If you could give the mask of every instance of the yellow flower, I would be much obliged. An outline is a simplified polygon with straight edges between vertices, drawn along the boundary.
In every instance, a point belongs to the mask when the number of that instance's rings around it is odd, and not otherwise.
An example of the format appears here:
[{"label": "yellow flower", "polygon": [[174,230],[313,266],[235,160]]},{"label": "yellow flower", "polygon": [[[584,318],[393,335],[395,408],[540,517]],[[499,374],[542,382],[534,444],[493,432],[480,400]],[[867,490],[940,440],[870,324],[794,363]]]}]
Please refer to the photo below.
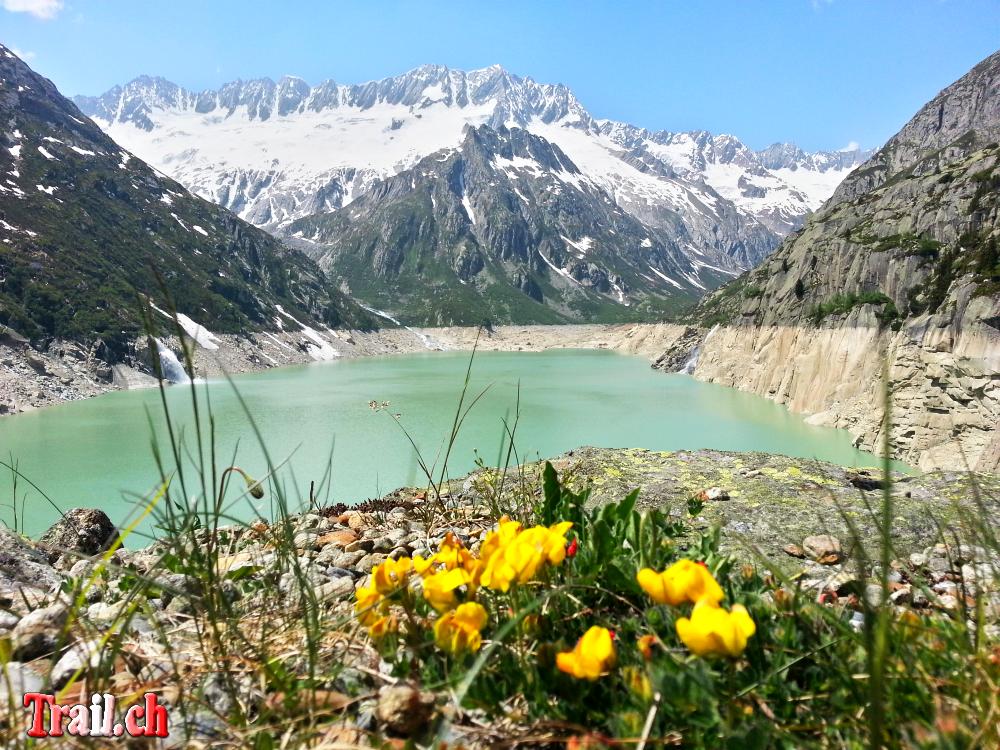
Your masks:
[{"label": "yellow flower", "polygon": [[434,561],[443,565],[447,570],[451,570],[457,567],[463,567],[470,558],[471,560],[471,555],[458,538],[451,532],[447,532],[446,536],[439,546],[439,550],[434,557]]},{"label": "yellow flower", "polygon": [[512,583],[524,583],[534,579],[543,563],[558,565],[564,560],[566,543],[565,535],[572,526],[571,522],[561,522],[550,527],[536,526],[522,531],[516,522],[502,521],[498,532],[492,532],[483,543],[482,558],[485,564],[481,576],[482,585],[495,590],[508,591]]},{"label": "yellow flower", "polygon": [[577,643],[573,651],[557,653],[556,665],[559,669],[579,679],[595,680],[615,666],[616,654],[611,632],[605,628],[593,625]]},{"label": "yellow flower", "polygon": [[356,599],[355,608],[355,612],[362,624],[370,626],[380,617],[380,610],[384,609],[384,600],[381,594],[375,587],[373,582],[370,586],[358,588],[355,593]]},{"label": "yellow flower", "polygon": [[398,621],[395,615],[383,615],[373,622],[369,627],[369,634],[373,639],[378,640],[391,633],[398,632]]},{"label": "yellow flower", "polygon": [[691,618],[679,618],[675,624],[677,634],[681,641],[696,655],[703,656],[714,654],[727,655],[733,657],[740,655],[745,648],[748,638],[755,633],[755,625],[743,605],[735,604],[729,612],[707,600],[702,600],[693,609]]},{"label": "yellow flower", "polygon": [[432,607],[439,612],[444,612],[455,606],[457,602],[456,590],[462,586],[467,586],[472,582],[468,572],[461,568],[456,568],[452,570],[444,570],[433,574],[423,580],[423,594]]},{"label": "yellow flower", "polygon": [[572,522],[560,522],[550,526],[547,530],[542,527],[536,527],[545,531],[543,543],[545,555],[548,562],[553,565],[558,565],[562,563],[566,556],[566,551],[567,545],[566,534],[573,526]]},{"label": "yellow flower", "polygon": [[650,700],[652,696],[652,686],[648,676],[644,670],[634,666],[629,666],[622,670],[625,683],[629,690],[638,697],[646,701]]},{"label": "yellow flower", "polygon": [[384,594],[391,593],[405,586],[412,566],[411,560],[407,557],[402,557],[397,560],[388,560],[374,567],[372,571],[372,584],[379,593]]},{"label": "yellow flower", "polygon": [[428,558],[424,558],[420,555],[414,555],[411,561],[413,571],[418,575],[422,577],[433,572],[433,566],[435,563],[435,556],[433,555]]},{"label": "yellow flower", "polygon": [[504,547],[517,536],[521,528],[521,524],[505,517],[500,519],[497,530],[489,532],[486,536],[480,549],[480,557],[483,561],[487,561],[500,549]]},{"label": "yellow flower", "polygon": [[638,648],[645,661],[650,661],[653,656],[653,649],[656,644],[657,640],[656,636],[648,634],[641,636],[638,640]]},{"label": "yellow flower", "polygon": [[724,595],[721,588],[704,565],[683,558],[661,573],[648,568],[640,570],[637,575],[637,582],[651,598],[658,603],[676,606],[686,602],[697,603],[704,600],[716,605],[721,601]]},{"label": "yellow flower", "polygon": [[435,641],[439,648],[454,654],[458,654],[466,651],[475,652],[480,648],[482,641],[480,632],[488,620],[488,615],[485,609],[481,604],[474,602],[466,602],[438,618],[434,625]]}]

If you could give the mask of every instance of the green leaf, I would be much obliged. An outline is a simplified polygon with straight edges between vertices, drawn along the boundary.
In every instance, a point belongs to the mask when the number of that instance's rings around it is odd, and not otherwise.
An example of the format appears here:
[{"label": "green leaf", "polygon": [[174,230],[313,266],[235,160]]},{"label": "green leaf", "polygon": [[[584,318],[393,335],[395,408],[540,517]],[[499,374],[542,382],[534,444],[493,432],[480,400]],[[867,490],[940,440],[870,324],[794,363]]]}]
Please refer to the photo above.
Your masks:
[{"label": "green leaf", "polygon": [[618,517],[620,521],[626,521],[631,515],[635,507],[640,490],[636,488],[625,497],[618,505]]},{"label": "green leaf", "polygon": [[550,525],[556,522],[556,517],[560,509],[562,497],[562,493],[557,474],[551,463],[546,461],[543,473],[543,485],[544,495],[541,515],[543,525]]}]

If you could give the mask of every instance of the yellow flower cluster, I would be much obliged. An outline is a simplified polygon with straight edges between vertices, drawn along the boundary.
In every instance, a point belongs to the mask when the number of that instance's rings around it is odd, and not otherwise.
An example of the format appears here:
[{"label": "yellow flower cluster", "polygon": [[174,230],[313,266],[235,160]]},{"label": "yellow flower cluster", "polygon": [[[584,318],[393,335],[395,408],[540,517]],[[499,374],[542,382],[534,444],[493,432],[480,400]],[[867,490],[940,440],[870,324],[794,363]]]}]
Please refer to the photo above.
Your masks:
[{"label": "yellow flower cluster", "polygon": [[676,619],[675,626],[678,637],[695,655],[704,656],[716,654],[737,657],[745,650],[747,639],[755,633],[755,624],[744,607],[736,604],[728,611],[720,605],[725,594],[705,565],[682,559],[661,573],[648,568],[638,571],[637,582],[655,602],[677,606],[689,602],[695,605],[690,616]]},{"label": "yellow flower cluster", "polygon": [[[434,624],[435,640],[439,647],[453,653],[478,650],[481,644],[480,632],[489,619],[485,608],[474,600],[480,587],[507,592],[513,584],[524,584],[536,577],[543,565],[559,565],[566,556],[566,534],[573,525],[569,522],[523,529],[521,523],[504,518],[497,528],[487,534],[477,557],[455,535],[449,532],[434,555],[426,559],[419,555],[386,561],[373,569],[370,583],[356,591],[355,611],[360,621],[367,626],[372,637],[382,637],[398,629],[397,619],[389,612],[389,599],[394,593],[408,588],[411,578],[419,576],[424,599],[441,615]],[[460,592],[464,603],[459,602]]]}]

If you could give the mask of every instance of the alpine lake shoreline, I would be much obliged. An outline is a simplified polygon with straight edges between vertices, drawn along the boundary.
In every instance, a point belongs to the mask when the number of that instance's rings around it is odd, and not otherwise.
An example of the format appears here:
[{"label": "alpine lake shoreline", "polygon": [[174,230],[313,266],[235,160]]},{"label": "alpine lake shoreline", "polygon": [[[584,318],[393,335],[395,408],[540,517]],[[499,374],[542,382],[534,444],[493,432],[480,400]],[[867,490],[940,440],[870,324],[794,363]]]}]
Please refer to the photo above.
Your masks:
[{"label": "alpine lake shoreline", "polygon": [[[338,664],[331,676],[315,680],[311,695],[322,704],[321,729],[311,731],[337,746],[401,746],[402,739],[446,737],[450,743],[483,748],[513,737],[531,737],[539,730],[518,714],[490,717],[462,705],[452,692],[398,677],[384,655],[364,636],[355,617],[356,593],[371,584],[373,571],[388,562],[429,555],[453,538],[474,552],[500,520],[500,507],[514,507],[534,516],[544,492],[543,461],[501,471],[485,468],[438,486],[402,488],[352,507],[340,504],[243,524],[192,526],[137,550],[119,546],[122,533],[100,509],[74,508],[36,541],[0,530],[0,639],[10,646],[4,684],[0,684],[0,712],[27,691],[61,690],[80,695],[108,687],[153,690],[171,707],[171,738],[162,747],[241,744],[232,716],[261,716],[279,710],[287,695],[249,663],[230,672],[207,660],[202,640],[218,623],[220,601],[224,603],[227,632],[255,631],[265,613],[284,623],[279,641],[304,639],[302,611],[311,611],[323,634],[315,645],[318,664]],[[590,493],[588,507],[611,505],[638,488],[637,508],[660,512],[687,531],[674,542],[680,554],[697,555],[701,539],[717,530],[719,553],[771,580],[773,602],[802,595],[859,629],[881,591],[875,571],[860,562],[880,541],[878,506],[887,485],[882,473],[763,453],[708,450],[659,451],[583,447],[549,459],[563,485]],[[990,546],[965,541],[978,538],[974,519],[1000,513],[1000,476],[956,471],[933,471],[911,476],[893,472],[889,486],[893,501],[889,607],[899,615],[962,618],[991,639],[1000,638],[1000,558]],[[342,357],[383,356],[440,350],[480,351],[541,351],[552,348],[600,348],[645,357],[662,369],[676,370],[705,334],[680,325],[505,326],[482,334],[476,328],[390,329],[377,333],[329,332],[325,337]],[[195,348],[195,376],[212,377],[317,361],[307,336],[289,333],[247,338],[212,336],[216,349]],[[74,388],[55,369],[82,370],[87,360],[50,348],[40,377]],[[118,367],[106,389],[155,384],[149,375]],[[16,711],[6,730],[19,731]],[[197,570],[187,560],[199,560],[211,567]],[[163,341],[179,351],[177,338]]]},{"label": "alpine lake shoreline", "polygon": [[[281,710],[281,689],[253,677],[259,667],[248,654],[228,675],[206,659],[203,640],[218,612],[220,591],[227,619],[219,627],[255,633],[263,614],[285,623],[274,635],[288,649],[302,636],[300,611],[308,598],[321,626],[317,660],[338,666],[313,694],[323,708],[322,728],[311,731],[338,746],[396,746],[405,737],[423,742],[442,735],[467,747],[489,747],[506,738],[534,736],[538,729],[516,715],[487,717],[478,709],[466,709],[452,692],[394,676],[392,664],[358,631],[354,601],[380,564],[430,554],[452,540],[475,552],[500,519],[497,510],[512,502],[533,516],[543,493],[545,461],[506,470],[482,469],[438,486],[403,488],[356,507],[319,507],[269,522],[193,527],[138,550],[119,548],[120,532],[99,509],[72,509],[35,543],[4,529],[0,533],[0,640],[8,644],[7,680],[0,684],[0,708],[27,691],[62,690],[73,695],[126,686],[156,692],[171,709],[171,735],[162,747],[240,743],[227,717]],[[879,543],[878,499],[887,485],[877,473],[759,453],[581,448],[550,460],[563,487],[589,491],[588,508],[613,504],[638,487],[637,510],[655,510],[686,529],[674,542],[680,554],[699,555],[700,539],[718,528],[720,553],[770,579],[775,603],[802,595],[859,629],[881,590],[876,575],[862,564],[860,552]],[[966,617],[989,638],[1000,637],[1000,558],[988,548],[963,542],[974,535],[967,499],[973,491],[995,514],[1000,508],[1000,477],[937,472],[920,476],[892,475],[894,514],[889,606],[898,614],[914,611],[924,617]],[[974,612],[968,604],[977,593],[984,605]],[[7,731],[21,731],[14,711]],[[196,573],[195,558],[212,567]]]}]

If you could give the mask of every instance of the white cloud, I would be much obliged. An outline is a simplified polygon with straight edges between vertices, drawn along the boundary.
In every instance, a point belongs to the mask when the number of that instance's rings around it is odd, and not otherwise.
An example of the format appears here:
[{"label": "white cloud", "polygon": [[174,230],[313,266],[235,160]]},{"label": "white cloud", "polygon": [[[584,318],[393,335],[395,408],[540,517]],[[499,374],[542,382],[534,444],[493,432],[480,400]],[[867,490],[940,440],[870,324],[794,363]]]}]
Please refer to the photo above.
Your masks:
[{"label": "white cloud", "polygon": [[31,51],[24,51],[16,47],[10,46],[9,49],[18,57],[24,61],[29,61],[35,58],[36,54]]},{"label": "white cloud", "polygon": [[834,0],[811,0],[811,5],[814,11],[820,12],[824,7],[832,4]]},{"label": "white cloud", "polygon": [[11,12],[24,12],[43,20],[50,20],[55,18],[64,7],[64,0],[0,0],[4,9]]},{"label": "white cloud", "polygon": [[855,151],[860,149],[860,144],[856,141],[852,140],[845,146],[838,150],[841,152],[846,152]]}]

